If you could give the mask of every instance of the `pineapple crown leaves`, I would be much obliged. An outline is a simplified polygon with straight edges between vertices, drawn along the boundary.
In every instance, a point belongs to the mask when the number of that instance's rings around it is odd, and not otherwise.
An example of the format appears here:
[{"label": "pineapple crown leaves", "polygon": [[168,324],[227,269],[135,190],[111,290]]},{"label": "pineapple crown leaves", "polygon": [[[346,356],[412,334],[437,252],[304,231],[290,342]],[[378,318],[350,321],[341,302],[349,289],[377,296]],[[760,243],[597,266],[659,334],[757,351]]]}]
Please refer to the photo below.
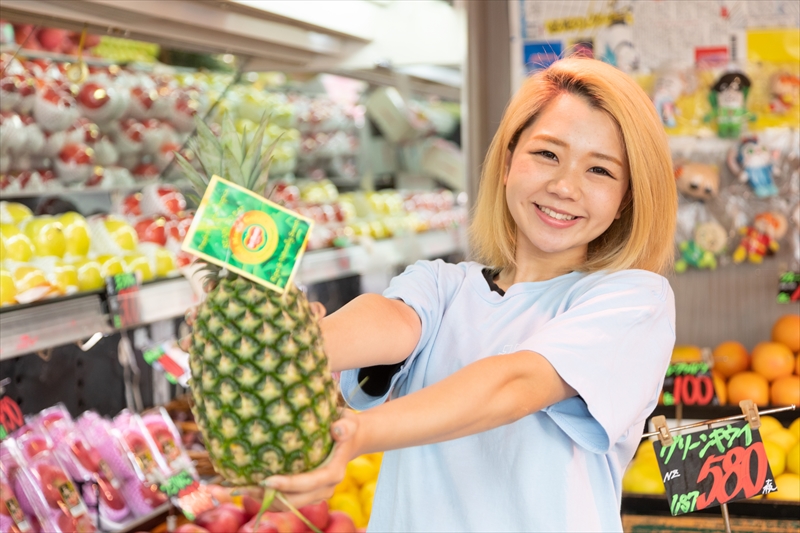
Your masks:
[{"label": "pineapple crown leaves", "polygon": [[223,117],[221,133],[218,137],[200,117],[195,116],[196,134],[191,144],[191,148],[196,155],[205,175],[200,173],[181,155],[176,153],[176,160],[198,195],[203,196],[211,176],[217,175],[258,194],[265,195],[269,176],[269,169],[273,153],[279,141],[280,137],[266,147],[263,146],[264,135],[269,124],[269,117],[265,115],[262,119],[258,128],[248,143],[246,131],[240,136],[236,131],[230,116]]}]

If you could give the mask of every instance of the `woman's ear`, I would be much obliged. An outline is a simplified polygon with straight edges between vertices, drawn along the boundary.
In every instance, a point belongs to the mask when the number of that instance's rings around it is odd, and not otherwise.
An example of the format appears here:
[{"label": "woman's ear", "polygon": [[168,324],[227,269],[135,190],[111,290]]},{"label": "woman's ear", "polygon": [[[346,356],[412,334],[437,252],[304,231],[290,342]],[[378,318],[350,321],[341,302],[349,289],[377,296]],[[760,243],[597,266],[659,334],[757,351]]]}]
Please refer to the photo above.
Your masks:
[{"label": "woman's ear", "polygon": [[503,178],[504,187],[507,183],[510,170],[511,161],[513,154],[512,149],[508,149],[506,155],[505,160],[505,164],[504,179]]},{"label": "woman's ear", "polygon": [[618,210],[615,216],[615,220],[620,218],[622,213],[632,202],[632,192],[630,187],[626,192],[621,202]]}]

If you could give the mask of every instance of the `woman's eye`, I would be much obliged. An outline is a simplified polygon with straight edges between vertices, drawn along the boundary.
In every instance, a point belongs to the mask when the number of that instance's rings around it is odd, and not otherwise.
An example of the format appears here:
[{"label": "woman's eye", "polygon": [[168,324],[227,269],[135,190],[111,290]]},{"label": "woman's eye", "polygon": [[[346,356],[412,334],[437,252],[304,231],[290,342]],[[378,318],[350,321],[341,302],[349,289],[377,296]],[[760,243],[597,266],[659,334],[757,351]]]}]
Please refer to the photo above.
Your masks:
[{"label": "woman's eye", "polygon": [[534,152],[535,155],[539,155],[552,160],[557,160],[557,156],[552,152],[548,151],[537,151],[539,152]]},{"label": "woman's eye", "polygon": [[610,176],[608,177],[613,177],[607,170],[601,167],[592,167],[589,172],[597,173],[603,175]]}]

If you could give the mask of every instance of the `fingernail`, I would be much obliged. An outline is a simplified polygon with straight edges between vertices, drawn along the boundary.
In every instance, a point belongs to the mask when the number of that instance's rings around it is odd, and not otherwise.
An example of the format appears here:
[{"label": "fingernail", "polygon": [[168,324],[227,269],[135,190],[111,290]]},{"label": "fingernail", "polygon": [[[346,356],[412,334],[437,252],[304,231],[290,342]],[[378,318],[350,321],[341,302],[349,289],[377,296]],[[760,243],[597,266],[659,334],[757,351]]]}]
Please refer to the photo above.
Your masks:
[{"label": "fingernail", "polygon": [[338,437],[344,436],[343,435],[343,429],[340,427],[342,426],[335,425],[332,430],[334,435]]},{"label": "fingernail", "polygon": [[281,480],[281,478],[275,477],[270,477],[265,480],[264,484],[267,488],[274,489],[278,488],[280,484]]}]

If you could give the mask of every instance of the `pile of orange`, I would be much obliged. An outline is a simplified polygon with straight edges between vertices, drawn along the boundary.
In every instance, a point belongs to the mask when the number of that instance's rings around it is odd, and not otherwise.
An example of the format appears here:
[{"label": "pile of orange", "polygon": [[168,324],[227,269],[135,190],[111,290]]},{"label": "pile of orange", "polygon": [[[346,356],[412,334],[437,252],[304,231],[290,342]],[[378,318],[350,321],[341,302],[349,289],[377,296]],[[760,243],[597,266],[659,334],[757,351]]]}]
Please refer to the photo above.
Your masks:
[{"label": "pile of orange", "polygon": [[761,342],[755,346],[750,354],[740,342],[728,341],[719,344],[713,351],[714,364],[713,369],[715,387],[721,402],[736,405],[742,400],[751,398],[758,406],[773,405],[800,405],[800,336],[800,315],[783,315],[776,321],[772,329],[770,341]]}]

